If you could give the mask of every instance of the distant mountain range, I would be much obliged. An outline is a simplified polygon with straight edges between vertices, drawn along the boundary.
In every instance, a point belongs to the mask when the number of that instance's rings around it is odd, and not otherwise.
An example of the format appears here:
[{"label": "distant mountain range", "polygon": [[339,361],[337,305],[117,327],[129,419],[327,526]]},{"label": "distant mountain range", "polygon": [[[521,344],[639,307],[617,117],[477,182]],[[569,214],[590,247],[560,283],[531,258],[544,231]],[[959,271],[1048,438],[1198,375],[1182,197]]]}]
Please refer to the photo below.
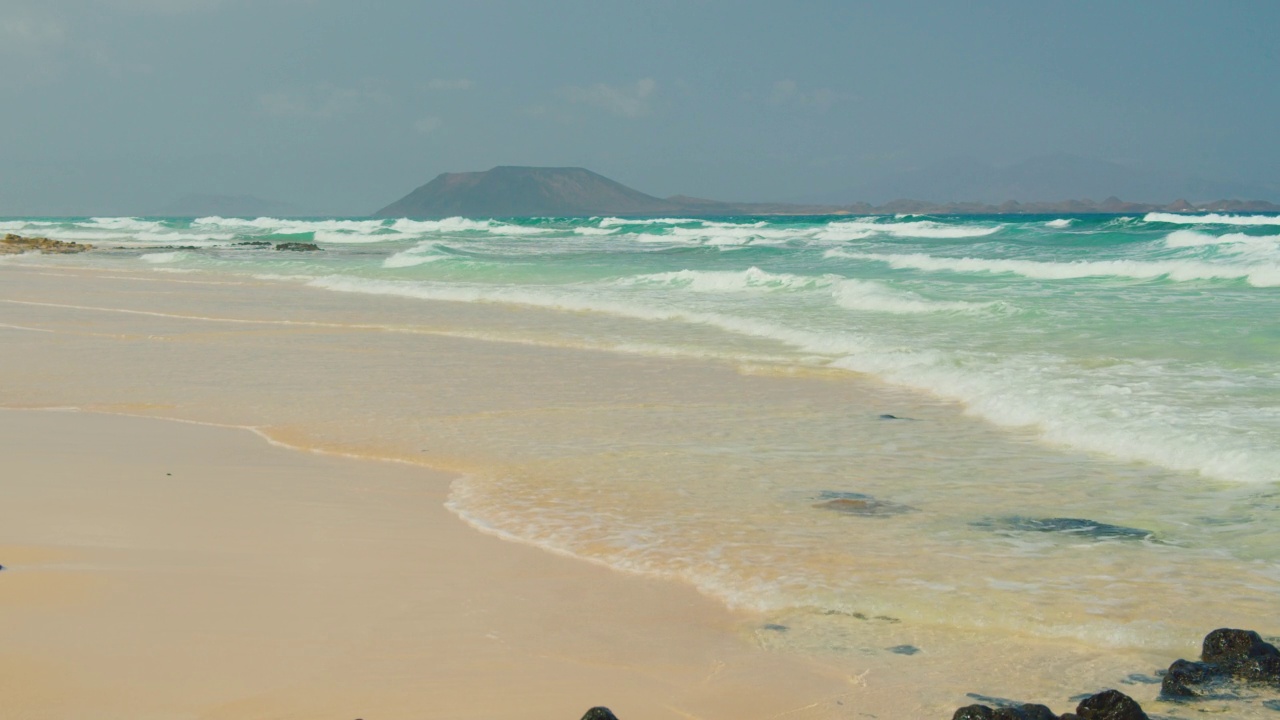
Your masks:
[{"label": "distant mountain range", "polygon": [[[998,203],[970,202],[942,203],[901,199],[877,205],[865,203],[818,205],[779,203],[733,203],[683,196],[660,198],[632,189],[584,168],[499,166],[484,172],[445,173],[374,214],[379,217],[441,218],[457,216],[472,217],[556,217],[681,215],[686,216],[876,214],[1066,214],[1223,211],[1232,212],[1280,212],[1280,205],[1259,201],[1221,200],[1199,204],[1180,199],[1170,203],[1135,203],[1109,197],[1101,201],[1021,202],[1010,200]],[[1010,192],[1002,197],[1020,195]],[[1016,185],[1016,173],[1011,181]]]},{"label": "distant mountain range", "polygon": [[[1219,181],[1172,173],[1149,171],[1113,162],[1067,154],[1051,154],[1028,158],[1008,166],[996,165],[975,157],[950,157],[915,168],[877,176],[873,182],[845,189],[845,196],[875,202],[904,197],[919,197],[947,201],[972,201],[997,205],[1008,200],[1027,202],[1053,200],[1097,193],[1095,197],[1115,195],[1139,202],[1158,204],[1177,198],[1204,201],[1222,198],[1247,198],[1280,199],[1280,188],[1273,184]],[[841,201],[840,195],[828,195],[827,200]]]}]

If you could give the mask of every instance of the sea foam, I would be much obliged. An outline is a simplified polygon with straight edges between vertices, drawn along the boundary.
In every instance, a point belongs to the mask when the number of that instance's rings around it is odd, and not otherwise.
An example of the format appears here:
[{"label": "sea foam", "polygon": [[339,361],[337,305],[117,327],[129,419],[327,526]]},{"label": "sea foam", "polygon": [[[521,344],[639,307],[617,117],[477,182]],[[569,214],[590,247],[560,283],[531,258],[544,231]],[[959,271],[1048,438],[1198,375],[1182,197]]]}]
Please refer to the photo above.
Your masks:
[{"label": "sea foam", "polygon": [[966,257],[956,258],[934,256],[920,253],[906,254],[882,254],[849,252],[833,248],[825,253],[825,257],[854,259],[881,262],[898,269],[911,269],[930,272],[983,273],[1007,273],[1035,279],[1056,280],[1107,277],[1122,277],[1138,279],[1167,279],[1177,281],[1210,280],[1244,280],[1256,287],[1280,287],[1280,263],[1261,263],[1246,265],[1218,264],[1195,260],[1112,260],[1057,262]]},{"label": "sea foam", "polygon": [[1280,225],[1280,216],[1274,215],[1229,215],[1212,213],[1201,215],[1192,215],[1169,213],[1153,212],[1148,214],[1143,218],[1143,222],[1154,223],[1204,225]]}]

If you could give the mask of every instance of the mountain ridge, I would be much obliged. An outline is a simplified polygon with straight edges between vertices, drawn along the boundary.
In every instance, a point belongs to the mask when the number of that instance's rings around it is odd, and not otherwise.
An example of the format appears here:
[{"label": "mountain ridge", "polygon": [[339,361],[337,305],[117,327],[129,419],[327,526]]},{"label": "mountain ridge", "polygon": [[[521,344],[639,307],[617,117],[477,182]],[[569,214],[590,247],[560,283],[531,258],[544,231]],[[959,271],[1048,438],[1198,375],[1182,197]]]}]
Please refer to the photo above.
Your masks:
[{"label": "mountain ridge", "polygon": [[557,217],[682,215],[698,217],[744,215],[822,215],[945,214],[949,215],[1108,214],[1159,212],[1280,212],[1280,206],[1266,201],[1226,199],[1196,204],[1181,198],[1170,203],[1130,203],[1113,196],[1100,201],[1083,199],[1054,202],[1021,202],[1010,200],[998,204],[975,202],[938,203],[904,198],[877,205],[861,202],[845,204],[753,203],[726,202],[683,195],[660,198],[641,192],[582,167],[497,166],[487,171],[444,173],[373,214],[377,217],[441,218],[450,217]]}]

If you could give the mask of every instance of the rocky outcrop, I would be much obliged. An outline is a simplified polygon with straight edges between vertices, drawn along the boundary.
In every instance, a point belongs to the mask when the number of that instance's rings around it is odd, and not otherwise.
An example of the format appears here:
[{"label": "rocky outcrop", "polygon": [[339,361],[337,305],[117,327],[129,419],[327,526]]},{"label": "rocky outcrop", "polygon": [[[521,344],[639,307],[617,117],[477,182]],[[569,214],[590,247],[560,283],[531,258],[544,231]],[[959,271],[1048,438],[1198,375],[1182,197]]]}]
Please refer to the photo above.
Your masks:
[{"label": "rocky outcrop", "polygon": [[1264,640],[1254,631],[1223,628],[1209,633],[1203,641],[1200,662],[1179,659],[1170,666],[1162,682],[1162,696],[1171,699],[1186,699],[1228,694],[1233,683],[1265,684],[1280,690],[1280,649]]},{"label": "rocky outcrop", "polygon": [[321,251],[322,249],[314,243],[289,242],[275,244],[274,249],[278,251],[293,251],[298,252]]},{"label": "rocky outcrop", "polygon": [[84,252],[93,249],[92,245],[54,240],[42,237],[25,237],[13,234],[7,234],[0,241],[0,255],[9,254],[18,254],[28,252],[36,252],[48,254],[67,254]]},{"label": "rocky outcrop", "polygon": [[1027,704],[994,708],[984,705],[972,705],[960,708],[953,714],[952,720],[1150,720],[1139,704],[1127,695],[1115,690],[1107,690],[1086,698],[1079,703],[1075,712],[1057,716],[1047,706],[1036,704]]},{"label": "rocky outcrop", "polygon": [[589,709],[584,715],[581,720],[619,720],[608,707],[598,706]]}]

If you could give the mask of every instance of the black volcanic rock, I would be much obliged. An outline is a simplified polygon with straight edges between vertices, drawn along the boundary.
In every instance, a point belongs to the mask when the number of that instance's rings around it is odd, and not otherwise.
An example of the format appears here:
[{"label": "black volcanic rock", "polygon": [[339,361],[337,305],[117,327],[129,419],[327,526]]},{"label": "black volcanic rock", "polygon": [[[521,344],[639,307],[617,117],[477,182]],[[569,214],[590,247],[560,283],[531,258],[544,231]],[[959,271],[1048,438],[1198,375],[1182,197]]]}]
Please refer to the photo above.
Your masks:
[{"label": "black volcanic rock", "polygon": [[1076,709],[1076,715],[1083,720],[1149,720],[1147,716],[1138,703],[1128,696],[1116,690],[1107,690],[1082,700]]},{"label": "black volcanic rock", "polygon": [[1221,628],[1208,633],[1202,644],[1202,662],[1238,665],[1252,658],[1271,657],[1280,657],[1280,650],[1265,641],[1255,631]]},{"label": "black volcanic rock", "polygon": [[1162,696],[1175,699],[1201,697],[1229,693],[1233,682],[1268,684],[1280,688],[1280,649],[1265,641],[1254,631],[1223,628],[1213,631],[1205,637],[1202,647],[1201,663],[1180,659],[1170,666],[1162,681]]},{"label": "black volcanic rock", "polygon": [[[377,216],[390,217],[437,218],[459,216],[478,218],[505,217],[563,217],[609,215],[643,215],[677,213],[689,209],[684,203],[657,198],[635,190],[583,168],[557,168],[500,166],[484,172],[445,173],[396,202],[378,211]],[[723,204],[704,201],[690,204],[700,206],[702,214],[721,212]]]}]

